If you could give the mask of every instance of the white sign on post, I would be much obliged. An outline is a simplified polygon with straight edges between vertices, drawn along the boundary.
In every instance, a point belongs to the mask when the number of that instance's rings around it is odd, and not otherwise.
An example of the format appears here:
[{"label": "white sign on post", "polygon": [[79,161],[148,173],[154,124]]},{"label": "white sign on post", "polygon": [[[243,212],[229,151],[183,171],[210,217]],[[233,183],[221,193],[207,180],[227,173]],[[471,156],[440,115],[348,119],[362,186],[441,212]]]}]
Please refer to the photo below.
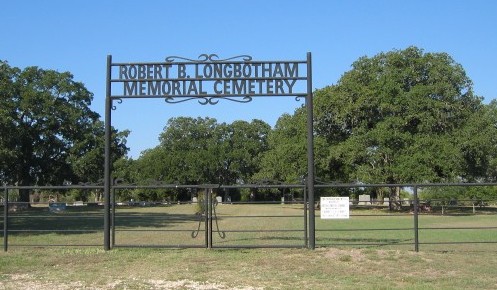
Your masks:
[{"label": "white sign on post", "polygon": [[349,219],[349,197],[320,197],[320,205],[321,219]]}]

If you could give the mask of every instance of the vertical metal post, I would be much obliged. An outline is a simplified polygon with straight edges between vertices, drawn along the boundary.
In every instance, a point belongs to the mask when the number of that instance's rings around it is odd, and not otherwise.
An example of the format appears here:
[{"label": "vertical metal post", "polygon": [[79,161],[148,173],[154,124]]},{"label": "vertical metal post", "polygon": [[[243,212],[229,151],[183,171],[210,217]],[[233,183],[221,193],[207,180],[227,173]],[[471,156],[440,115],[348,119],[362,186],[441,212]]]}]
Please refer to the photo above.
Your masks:
[{"label": "vertical metal post", "polygon": [[304,234],[305,246],[307,249],[308,245],[308,221],[307,214],[308,216],[307,197],[307,192],[305,180],[304,178],[303,201],[304,199]]},{"label": "vertical metal post", "polygon": [[111,209],[112,209],[111,216],[111,224],[112,234],[111,239],[112,237],[111,245],[112,249],[115,245],[115,217],[116,203],[115,188],[112,188],[111,192],[112,196],[112,200]]},{"label": "vertical metal post", "polygon": [[208,248],[211,249],[212,247],[213,228],[212,224],[213,220],[212,214],[213,210],[212,191],[213,192],[212,188],[207,190],[208,194],[208,199],[207,197],[208,203],[208,207],[207,211],[208,217]]},{"label": "vertical metal post", "polygon": [[204,214],[205,232],[205,247],[208,248],[209,248],[209,219],[208,214],[209,216],[208,205],[208,199],[209,191],[206,187],[204,193],[204,201],[203,199],[204,205]]},{"label": "vertical metal post", "polygon": [[313,117],[313,109],[312,76],[312,67],[311,54],[309,51],[307,54],[307,93],[306,97],[307,119],[307,167],[308,172],[307,177],[307,186],[309,201],[309,249],[315,249],[315,218],[314,195],[314,184],[315,180],[314,175],[314,140]]},{"label": "vertical metal post", "polygon": [[111,112],[112,108],[111,89],[111,72],[112,56],[108,54],[107,59],[107,71],[106,90],[105,113],[105,135],[104,178],[104,250],[108,251],[111,249],[110,242],[110,202],[111,180]]},{"label": "vertical metal post", "polygon": [[414,208],[414,233],[415,251],[418,252],[419,252],[419,234],[418,215],[418,194],[417,192],[418,188],[416,184],[414,187],[414,200],[413,204]]},{"label": "vertical metal post", "polygon": [[3,202],[4,209],[4,213],[3,220],[4,218],[3,237],[3,241],[4,251],[6,252],[8,249],[8,225],[9,221],[8,210],[8,204],[9,206],[8,199],[8,190],[6,185],[4,185],[4,204]]}]

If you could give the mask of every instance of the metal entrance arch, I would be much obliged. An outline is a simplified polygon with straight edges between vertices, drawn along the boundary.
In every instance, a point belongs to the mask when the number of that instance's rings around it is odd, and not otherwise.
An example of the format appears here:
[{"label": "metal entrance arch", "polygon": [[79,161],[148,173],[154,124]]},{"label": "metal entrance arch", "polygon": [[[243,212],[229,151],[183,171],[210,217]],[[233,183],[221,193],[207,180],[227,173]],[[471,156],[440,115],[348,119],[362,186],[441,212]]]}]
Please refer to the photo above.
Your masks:
[{"label": "metal entrance arch", "polygon": [[177,56],[168,56],[161,62],[113,63],[111,54],[107,56],[107,66],[105,112],[104,211],[104,250],[111,250],[111,193],[113,185],[111,167],[111,141],[112,111],[116,109],[114,102],[121,103],[124,99],[135,98],[143,99],[148,98],[163,98],[166,103],[173,104],[194,100],[203,105],[214,105],[223,100],[245,103],[252,101],[254,97],[293,97],[297,99],[305,97],[305,102],[307,113],[307,170],[306,187],[309,205],[308,210],[309,231],[308,244],[310,249],[315,249],[314,174],[313,101],[312,88],[312,68],[311,53],[307,52],[306,60],[286,61],[254,61],[251,56],[243,55],[222,59],[215,54],[201,54],[196,60]]}]

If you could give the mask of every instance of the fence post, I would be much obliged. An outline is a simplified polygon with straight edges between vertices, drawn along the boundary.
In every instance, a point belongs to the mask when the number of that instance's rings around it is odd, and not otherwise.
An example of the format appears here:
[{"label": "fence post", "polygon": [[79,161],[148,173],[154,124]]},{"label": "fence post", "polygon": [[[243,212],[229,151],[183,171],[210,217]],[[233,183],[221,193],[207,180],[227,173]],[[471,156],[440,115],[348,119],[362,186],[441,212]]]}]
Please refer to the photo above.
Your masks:
[{"label": "fence post", "polygon": [[112,249],[115,245],[115,219],[116,203],[115,188],[112,188],[111,193],[112,197],[111,212],[111,228],[112,232],[111,239],[111,247]]},{"label": "fence post", "polygon": [[207,206],[208,226],[208,248],[211,249],[212,247],[212,237],[213,237],[212,233],[213,229],[212,224],[213,220],[212,216],[213,206],[212,195],[213,191],[211,187],[210,189],[207,190],[207,202],[208,202]]},{"label": "fence post", "polygon": [[308,217],[307,219],[308,214],[307,197],[307,186],[304,179],[303,197],[304,203],[304,236],[305,248],[308,248]]},{"label": "fence post", "polygon": [[6,252],[8,249],[8,226],[9,220],[8,222],[9,217],[8,214],[8,190],[6,184],[4,184],[4,205],[3,203],[4,209],[4,215],[3,220],[4,218],[3,237],[4,251]]},{"label": "fence post", "polygon": [[204,213],[205,235],[205,247],[208,248],[209,248],[209,222],[208,214],[209,216],[208,205],[208,200],[209,190],[205,187],[204,186],[205,191],[204,192],[204,196],[203,201],[204,205],[203,209]]},{"label": "fence post", "polygon": [[419,252],[419,231],[418,218],[418,214],[419,210],[418,209],[419,205],[418,200],[418,195],[417,191],[418,187],[416,184],[414,187],[414,199],[413,203],[414,209],[414,233],[415,251],[418,252]]},{"label": "fence post", "polygon": [[315,181],[314,172],[314,134],[313,105],[312,82],[312,67],[311,54],[309,51],[307,54],[307,87],[306,104],[305,102],[307,113],[307,182],[309,203],[309,249],[315,249],[315,208],[314,185]]},{"label": "fence post", "polygon": [[107,59],[107,74],[106,89],[105,112],[105,139],[104,162],[104,226],[103,224],[104,232],[104,250],[107,251],[111,249],[110,230],[110,192],[112,187],[113,187],[111,175],[112,175],[111,162],[111,153],[112,155],[111,143],[112,134],[111,121],[112,107],[111,90],[112,58],[112,56],[108,54]]}]

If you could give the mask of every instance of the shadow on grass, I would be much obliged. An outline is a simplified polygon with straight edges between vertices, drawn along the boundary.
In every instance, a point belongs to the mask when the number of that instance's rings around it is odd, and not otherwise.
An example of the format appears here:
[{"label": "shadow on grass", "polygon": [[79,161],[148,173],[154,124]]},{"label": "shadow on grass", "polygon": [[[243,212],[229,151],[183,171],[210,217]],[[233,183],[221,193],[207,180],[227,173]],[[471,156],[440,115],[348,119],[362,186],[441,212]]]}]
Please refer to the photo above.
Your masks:
[{"label": "shadow on grass", "polygon": [[[40,235],[52,232],[66,235],[97,232],[103,231],[104,223],[104,211],[102,207],[72,207],[60,212],[51,212],[46,208],[38,208],[34,207],[19,212],[9,213],[9,220],[8,225],[9,235]],[[186,223],[191,223],[191,229],[196,228],[200,216],[193,214],[167,213],[167,207],[164,207],[164,212],[146,212],[151,208],[135,210],[128,208],[126,212],[121,213],[116,210],[115,221],[115,225],[116,229],[145,227],[155,229],[162,229],[175,226]]]},{"label": "shadow on grass", "polygon": [[[366,238],[322,238],[320,239],[316,239],[316,243],[320,246],[346,245],[355,246],[377,246],[400,245],[404,245],[414,243],[413,239],[398,239]],[[276,246],[280,244],[288,245],[288,241],[297,246],[305,243],[305,239],[301,237],[267,236],[263,237],[255,237],[232,239],[229,238],[229,233],[227,233],[227,239],[220,241],[216,240],[213,245],[221,245],[225,246],[234,245],[238,245],[243,242],[244,244],[262,246],[267,245]]]},{"label": "shadow on grass", "polygon": [[[463,205],[454,205],[446,206],[434,205],[429,212],[419,209],[419,215],[441,215],[443,211],[445,215],[488,215],[497,214],[497,207],[493,206],[475,206],[473,213],[473,206]],[[354,205],[349,208],[358,214],[368,214],[372,213],[387,214],[413,214],[413,206],[402,206],[400,210],[394,211],[389,210],[387,206],[368,205],[362,206]]]},{"label": "shadow on grass", "polygon": [[321,242],[325,243],[327,242],[331,244],[334,242],[337,243],[350,243],[351,245],[356,244],[364,243],[373,244],[396,244],[408,242],[414,242],[413,239],[394,239],[374,238],[316,238],[316,242]]},{"label": "shadow on grass", "polygon": [[414,246],[414,241],[411,239],[387,239],[389,240],[381,239],[335,239],[337,240],[330,241],[326,243],[320,242],[316,242],[316,247],[338,247],[361,248],[367,249],[370,248],[378,248],[387,247],[387,248],[391,246],[396,247],[409,247]]},{"label": "shadow on grass", "polygon": [[[232,238],[230,232],[226,232],[226,238],[222,240],[215,239],[213,243],[214,245],[231,246],[239,246],[244,241],[243,245],[254,246],[269,246],[288,245],[288,242],[290,242],[296,246],[304,246],[305,242],[304,237],[299,237],[277,236],[250,237],[238,238]],[[278,241],[281,241],[281,243],[274,243]],[[244,233],[242,232],[236,232],[239,233]]]}]

